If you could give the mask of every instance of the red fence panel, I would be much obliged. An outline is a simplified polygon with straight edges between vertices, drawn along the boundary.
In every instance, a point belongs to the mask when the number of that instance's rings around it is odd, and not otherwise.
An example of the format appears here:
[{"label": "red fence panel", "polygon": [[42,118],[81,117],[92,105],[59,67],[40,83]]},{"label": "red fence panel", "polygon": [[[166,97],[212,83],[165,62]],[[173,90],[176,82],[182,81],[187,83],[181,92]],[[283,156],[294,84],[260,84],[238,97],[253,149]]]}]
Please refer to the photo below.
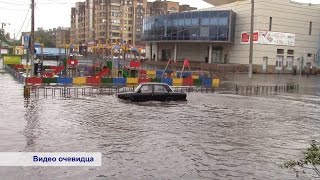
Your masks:
[{"label": "red fence panel", "polygon": [[140,69],[139,74],[141,74],[145,75],[147,71],[145,70],[141,70]]},{"label": "red fence panel", "polygon": [[193,78],[190,76],[186,78],[183,78],[183,84],[182,82],[183,86],[193,86],[194,84]]},{"label": "red fence panel", "polygon": [[149,78],[139,78],[138,81],[138,83],[151,82],[151,79]]},{"label": "red fence panel", "polygon": [[30,78],[26,78],[25,81],[26,84],[42,84],[43,81],[41,77],[28,77]]},{"label": "red fence panel", "polygon": [[87,82],[86,80],[87,84],[87,85],[91,85],[96,86],[101,85],[101,77],[96,76],[94,77],[87,77]]}]

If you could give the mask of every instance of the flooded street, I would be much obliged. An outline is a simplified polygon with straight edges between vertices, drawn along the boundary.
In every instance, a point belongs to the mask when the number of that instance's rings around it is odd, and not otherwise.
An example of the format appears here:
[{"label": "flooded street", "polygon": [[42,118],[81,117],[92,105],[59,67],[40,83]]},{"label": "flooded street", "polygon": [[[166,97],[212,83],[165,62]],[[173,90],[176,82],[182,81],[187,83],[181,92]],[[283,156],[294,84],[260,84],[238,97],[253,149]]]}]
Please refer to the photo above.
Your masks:
[{"label": "flooded street", "polygon": [[[301,87],[298,94],[283,93],[271,95],[246,95],[230,93],[235,81],[239,84],[252,84],[256,85],[284,83],[295,77],[287,75],[255,75],[253,81],[246,81],[246,75],[241,75],[230,78],[230,82],[224,83],[223,91],[219,91],[213,94],[199,93],[190,93],[187,98],[189,102],[181,102],[159,103],[155,102],[139,103],[129,103],[118,100],[115,96],[97,95],[90,97],[84,97],[64,99],[60,98],[32,98],[26,108],[27,103],[23,98],[23,85],[17,83],[9,74],[0,74],[0,152],[102,152],[102,167],[0,167],[0,179],[132,179],[262,179],[297,179],[292,171],[278,168],[284,161],[290,159],[298,159],[301,152],[308,146],[312,139],[320,140],[320,78],[316,76],[300,79]],[[306,179],[313,179],[313,171],[308,171],[300,177]]]}]

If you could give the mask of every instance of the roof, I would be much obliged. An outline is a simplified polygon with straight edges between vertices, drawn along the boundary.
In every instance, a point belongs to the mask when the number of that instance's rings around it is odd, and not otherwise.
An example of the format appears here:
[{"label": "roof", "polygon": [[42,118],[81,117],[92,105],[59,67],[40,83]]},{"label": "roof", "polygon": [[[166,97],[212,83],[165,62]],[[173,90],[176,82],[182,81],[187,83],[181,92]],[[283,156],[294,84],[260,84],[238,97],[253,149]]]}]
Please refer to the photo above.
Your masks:
[{"label": "roof", "polygon": [[0,41],[3,43],[1,44],[0,45],[2,48],[8,48],[9,46],[9,44],[3,41]]},{"label": "roof", "polygon": [[149,84],[160,85],[169,85],[167,83],[153,82],[144,82],[139,84],[141,84],[141,85],[145,84]]},{"label": "roof", "polygon": [[[41,47],[35,47],[36,51],[36,55],[42,55],[42,54],[46,56],[56,56],[65,55],[65,49],[61,48],[60,49],[58,48],[45,48],[41,49]],[[43,54],[42,52],[43,49]]]},{"label": "roof", "polygon": [[[228,4],[240,1],[250,1],[248,0],[202,0],[212,5],[217,6]],[[306,4],[316,6],[317,6],[318,8],[319,4],[309,3],[303,2],[299,2],[292,0],[287,0],[288,2],[300,4]],[[268,0],[264,0],[266,1]]]},{"label": "roof", "polygon": [[226,4],[233,3],[239,1],[247,1],[245,0],[202,0],[212,5],[217,6]]}]

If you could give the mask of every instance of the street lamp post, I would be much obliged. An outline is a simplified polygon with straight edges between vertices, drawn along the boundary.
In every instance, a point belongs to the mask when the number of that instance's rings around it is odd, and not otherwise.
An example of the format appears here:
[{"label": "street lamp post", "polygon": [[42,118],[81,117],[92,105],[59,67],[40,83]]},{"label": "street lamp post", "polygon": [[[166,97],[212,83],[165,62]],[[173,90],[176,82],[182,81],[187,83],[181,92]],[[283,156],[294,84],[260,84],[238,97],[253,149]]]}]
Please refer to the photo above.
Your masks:
[{"label": "street lamp post", "polygon": [[249,38],[250,36],[250,43],[249,58],[249,73],[248,75],[250,80],[252,77],[252,71],[253,55],[253,37],[254,21],[254,0],[251,0],[251,21],[250,34]]},{"label": "street lamp post", "polygon": [[[108,34],[108,20],[106,19],[102,19],[102,22],[105,23],[106,28],[105,31],[106,31],[105,34],[106,38],[105,36],[105,44],[108,44],[108,37],[109,39]],[[107,57],[107,47],[106,50],[105,54]],[[106,16],[108,16],[107,14]]]},{"label": "street lamp post", "polygon": [[96,54],[96,42],[95,38],[96,40],[95,30],[93,29],[91,29],[93,33],[93,50],[92,48],[93,54],[92,68],[93,72],[92,75],[96,74],[95,73],[95,68]]}]

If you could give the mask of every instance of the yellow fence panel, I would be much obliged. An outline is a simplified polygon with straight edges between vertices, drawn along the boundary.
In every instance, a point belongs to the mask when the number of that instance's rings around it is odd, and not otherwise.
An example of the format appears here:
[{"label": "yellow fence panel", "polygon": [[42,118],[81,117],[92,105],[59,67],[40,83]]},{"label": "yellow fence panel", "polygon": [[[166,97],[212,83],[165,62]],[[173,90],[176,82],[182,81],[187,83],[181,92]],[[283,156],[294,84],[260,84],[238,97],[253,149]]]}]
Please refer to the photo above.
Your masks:
[{"label": "yellow fence panel", "polygon": [[147,70],[146,73],[148,75],[156,75],[156,71],[152,70]]},{"label": "yellow fence panel", "polygon": [[77,78],[73,78],[73,84],[76,85],[86,85],[86,77],[75,77]]},{"label": "yellow fence panel", "polygon": [[127,84],[138,84],[138,78],[127,78]]},{"label": "yellow fence panel", "polygon": [[195,79],[199,79],[199,76],[197,75],[193,75],[192,78]]},{"label": "yellow fence panel", "polygon": [[146,77],[151,79],[156,78],[156,77],[155,73],[154,75],[147,75]]},{"label": "yellow fence panel", "polygon": [[181,78],[173,78],[173,85],[178,86],[182,86],[183,82],[183,79]]},{"label": "yellow fence panel", "polygon": [[213,79],[212,82],[212,86],[215,87],[219,87],[220,83],[220,79]]}]

